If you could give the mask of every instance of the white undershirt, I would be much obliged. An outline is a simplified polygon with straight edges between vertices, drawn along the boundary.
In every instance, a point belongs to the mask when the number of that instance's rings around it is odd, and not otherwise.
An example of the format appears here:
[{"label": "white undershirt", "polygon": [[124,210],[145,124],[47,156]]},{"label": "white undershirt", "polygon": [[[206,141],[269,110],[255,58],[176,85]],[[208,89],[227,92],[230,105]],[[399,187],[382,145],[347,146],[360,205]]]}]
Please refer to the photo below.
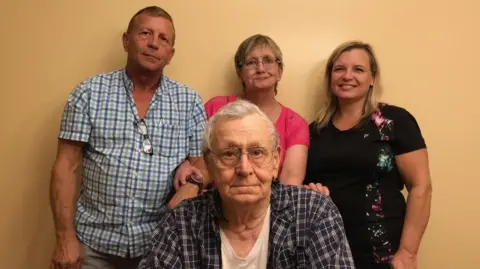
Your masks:
[{"label": "white undershirt", "polygon": [[258,237],[254,245],[248,255],[244,258],[237,256],[229,241],[222,228],[220,230],[221,243],[222,261],[222,268],[227,269],[248,269],[246,268],[264,269],[267,267],[268,251],[269,238],[270,222],[270,206],[269,206],[260,232]]}]

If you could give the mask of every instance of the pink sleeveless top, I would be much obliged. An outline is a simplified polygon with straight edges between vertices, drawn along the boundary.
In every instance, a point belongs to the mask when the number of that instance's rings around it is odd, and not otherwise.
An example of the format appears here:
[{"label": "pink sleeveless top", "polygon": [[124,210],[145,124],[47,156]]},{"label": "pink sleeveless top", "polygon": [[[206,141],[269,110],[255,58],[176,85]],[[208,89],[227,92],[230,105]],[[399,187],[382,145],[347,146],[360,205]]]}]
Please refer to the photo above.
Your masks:
[{"label": "pink sleeveless top", "polygon": [[[285,153],[288,148],[294,145],[304,145],[308,147],[310,146],[309,128],[308,124],[304,118],[289,108],[282,105],[282,109],[279,117],[275,123],[276,128],[280,138],[281,154],[279,173],[280,175],[285,157]],[[211,99],[204,104],[208,119],[212,116],[221,108],[227,104],[237,100],[237,96],[218,96]]]}]

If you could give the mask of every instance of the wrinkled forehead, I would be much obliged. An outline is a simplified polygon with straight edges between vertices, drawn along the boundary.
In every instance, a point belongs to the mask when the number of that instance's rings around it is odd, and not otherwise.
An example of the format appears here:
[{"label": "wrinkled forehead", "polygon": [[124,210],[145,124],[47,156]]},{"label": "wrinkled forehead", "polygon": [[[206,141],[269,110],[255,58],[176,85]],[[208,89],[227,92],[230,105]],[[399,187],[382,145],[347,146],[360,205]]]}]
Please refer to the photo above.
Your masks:
[{"label": "wrinkled forehead", "polygon": [[248,116],[242,119],[223,119],[217,122],[213,133],[212,146],[216,148],[238,147],[242,148],[257,147],[262,147],[269,148],[273,147],[274,141],[267,124],[264,119],[263,119],[258,116],[251,115],[253,116]]}]

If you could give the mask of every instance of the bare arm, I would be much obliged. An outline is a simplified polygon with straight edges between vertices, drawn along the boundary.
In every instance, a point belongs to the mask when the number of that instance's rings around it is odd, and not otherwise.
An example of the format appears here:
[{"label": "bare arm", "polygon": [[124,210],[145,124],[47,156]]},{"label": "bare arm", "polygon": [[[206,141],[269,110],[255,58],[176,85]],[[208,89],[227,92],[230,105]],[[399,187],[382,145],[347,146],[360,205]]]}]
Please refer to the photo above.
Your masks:
[{"label": "bare arm", "polygon": [[301,186],[304,180],[306,169],[306,164],[307,160],[308,150],[307,146],[303,145],[293,145],[286,150],[285,159],[283,165],[282,171],[279,177],[280,181],[285,184]]},{"label": "bare arm", "polygon": [[84,143],[71,141],[67,140],[59,139],[56,159],[53,167],[50,188],[50,199],[51,207],[54,218],[55,227],[57,240],[59,241],[71,239],[76,237],[74,225],[74,220],[75,200],[77,193],[77,183],[78,185],[77,173],[81,160],[83,147]]},{"label": "bare arm", "polygon": [[431,203],[432,187],[430,176],[428,160],[428,153],[426,149],[415,150],[415,151],[396,156],[396,162],[400,172],[409,192],[408,196],[407,205],[406,217],[402,234],[400,246],[400,251],[404,251],[413,256],[417,254],[423,235],[429,220]]}]

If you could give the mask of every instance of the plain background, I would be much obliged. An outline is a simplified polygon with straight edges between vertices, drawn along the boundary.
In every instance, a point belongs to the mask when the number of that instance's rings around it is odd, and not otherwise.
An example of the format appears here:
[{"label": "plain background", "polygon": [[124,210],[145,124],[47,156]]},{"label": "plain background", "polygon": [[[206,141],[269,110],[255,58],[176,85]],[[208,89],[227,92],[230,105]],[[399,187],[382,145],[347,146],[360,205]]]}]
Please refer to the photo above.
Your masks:
[{"label": "plain background", "polygon": [[434,185],[432,217],[420,251],[420,268],[470,269],[478,268],[480,225],[478,160],[479,142],[479,95],[480,2],[473,0],[428,0],[418,1],[354,0],[332,1],[310,0],[295,1],[279,0],[237,0],[115,1],[111,0],[53,1],[2,0],[0,6],[0,74],[1,78],[0,117],[1,124],[0,141],[0,268],[18,269],[47,268],[54,245],[53,223],[48,200],[48,189],[51,166],[56,154],[56,139],[63,106],[69,93],[75,85],[91,75],[123,67],[125,59],[121,44],[121,36],[131,16],[139,9],[152,4],[160,5],[172,14],[177,31],[176,55],[166,70],[167,75],[192,87],[200,92],[205,101],[215,95],[236,93],[240,87],[233,68],[233,55],[240,42],[249,36],[258,33],[270,35],[283,49],[285,65],[284,76],[279,86],[278,101],[292,108],[311,121],[320,105],[319,91],[326,59],[336,45],[346,40],[357,39],[370,42],[376,50],[382,70],[385,89],[383,100],[406,108],[417,117],[429,149],[432,180]]}]

